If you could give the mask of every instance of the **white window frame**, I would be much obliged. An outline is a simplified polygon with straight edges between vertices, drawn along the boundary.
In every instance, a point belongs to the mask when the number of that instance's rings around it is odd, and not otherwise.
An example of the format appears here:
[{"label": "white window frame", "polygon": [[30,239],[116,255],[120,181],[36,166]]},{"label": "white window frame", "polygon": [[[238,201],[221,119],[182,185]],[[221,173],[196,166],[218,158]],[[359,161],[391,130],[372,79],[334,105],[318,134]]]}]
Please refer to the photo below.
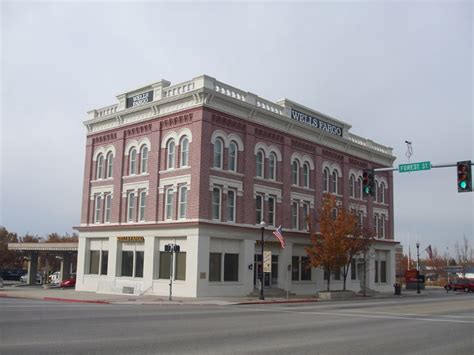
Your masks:
[{"label": "white window frame", "polygon": [[303,207],[304,221],[304,226],[305,226],[304,230],[308,231],[309,229],[309,225],[307,219],[309,217],[310,211],[310,204],[306,202],[303,203]]},{"label": "white window frame", "polygon": [[325,167],[323,171],[323,192],[325,192],[329,193],[330,179],[331,174],[330,173],[329,168]]},{"label": "white window frame", "polygon": [[[273,226],[275,226],[276,208],[276,197],[274,196],[269,196],[268,199],[268,225]],[[272,218],[269,217],[272,216]]]},{"label": "white window frame", "polygon": [[175,139],[171,139],[167,142],[166,149],[166,168],[167,170],[174,169],[175,167],[175,160],[176,144],[174,140]]},{"label": "white window frame", "polygon": [[98,158],[97,156],[96,171],[96,179],[98,180],[103,178],[104,159],[104,158],[103,154],[99,154]]},{"label": "white window frame", "polygon": [[385,202],[385,183],[383,182],[381,182],[380,187],[379,195],[380,194],[379,202],[384,204]]},{"label": "white window frame", "polygon": [[[222,189],[219,187],[214,187],[212,191],[211,200],[211,216],[212,220],[221,220],[221,215],[222,195]],[[214,212],[214,206],[217,206],[218,215],[215,219]],[[214,199],[216,192],[218,195],[218,201],[216,204]]]},{"label": "white window frame", "polygon": [[105,207],[104,208],[104,222],[106,223],[110,223],[111,217],[111,210],[112,198],[112,194],[108,193],[110,194],[106,194],[104,200]]},{"label": "white window frame", "polygon": [[303,165],[303,185],[305,188],[309,188],[310,186],[310,169],[309,164],[305,162]]},{"label": "white window frame", "polygon": [[339,175],[337,170],[334,170],[331,175],[332,185],[332,191],[334,194],[338,194],[338,181]]},{"label": "white window frame", "polygon": [[[300,173],[299,175],[300,166],[299,161],[296,159],[294,159],[291,165],[291,179],[292,185],[294,185],[298,186],[300,181]],[[296,170],[295,168],[296,165]]]},{"label": "white window frame", "polygon": [[182,138],[180,146],[180,167],[187,167],[189,162],[189,140],[186,136]]},{"label": "white window frame", "polygon": [[216,138],[214,142],[213,151],[213,167],[215,168],[222,169],[223,167],[223,159],[224,143],[222,139],[220,138]]},{"label": "white window frame", "polygon": [[101,215],[100,217],[101,212],[102,196],[99,194],[95,196],[94,205],[94,223],[97,224],[101,223]]},{"label": "white window frame", "polygon": [[188,194],[188,190],[187,186],[180,186],[179,189],[179,212],[178,210],[179,215],[179,219],[186,219],[187,217],[187,212]]},{"label": "white window frame", "polygon": [[[263,194],[257,194],[255,198],[255,202],[256,220],[256,224],[258,224],[264,221],[264,204],[265,198]],[[260,201],[260,206],[258,205],[258,201]],[[258,214],[260,214],[260,218],[259,219]]]},{"label": "white window frame", "polygon": [[229,145],[228,152],[228,170],[230,171],[237,172],[237,170],[238,148],[237,143],[233,141],[231,141]]},{"label": "white window frame", "polygon": [[[233,189],[229,189],[227,193],[227,221],[230,222],[236,222],[236,215],[235,217],[236,211],[236,201],[237,191]],[[231,199],[228,197],[231,195],[233,196],[232,201],[232,205],[230,202]]]},{"label": "white window frame", "polygon": [[133,222],[134,220],[134,213],[136,201],[135,191],[130,191],[127,196],[127,222]]},{"label": "white window frame", "polygon": [[269,174],[268,178],[272,180],[276,180],[276,175],[277,159],[276,154],[272,152],[269,156]]},{"label": "white window frame", "polygon": [[146,191],[140,191],[139,194],[139,215],[138,220],[142,222],[145,221],[145,215],[147,194]]},{"label": "white window frame", "polygon": [[263,151],[262,150],[258,150],[256,156],[255,162],[256,162],[255,168],[256,168],[255,174],[257,177],[264,178],[264,170],[265,155]]},{"label": "white window frame", "polygon": [[106,163],[106,178],[112,178],[113,176],[113,154],[114,153],[110,152],[107,154]]},{"label": "white window frame", "polygon": [[129,175],[135,175],[137,172],[137,163],[136,159],[137,151],[135,147],[132,147],[129,152],[129,158],[130,162],[129,163]]},{"label": "white window frame", "polygon": [[165,216],[164,220],[173,220],[173,214],[174,194],[174,188],[172,187],[168,187],[165,191]]},{"label": "white window frame", "polygon": [[140,173],[144,174],[148,172],[148,158],[149,150],[147,146],[145,145],[143,146],[142,147],[140,153]]},{"label": "white window frame", "polygon": [[[292,229],[299,230],[299,202],[297,201],[293,201],[291,205],[291,213]],[[296,210],[296,216],[294,213]]]},{"label": "white window frame", "polygon": [[356,180],[354,174],[351,174],[349,180],[349,187],[350,197],[355,198],[356,184]]}]

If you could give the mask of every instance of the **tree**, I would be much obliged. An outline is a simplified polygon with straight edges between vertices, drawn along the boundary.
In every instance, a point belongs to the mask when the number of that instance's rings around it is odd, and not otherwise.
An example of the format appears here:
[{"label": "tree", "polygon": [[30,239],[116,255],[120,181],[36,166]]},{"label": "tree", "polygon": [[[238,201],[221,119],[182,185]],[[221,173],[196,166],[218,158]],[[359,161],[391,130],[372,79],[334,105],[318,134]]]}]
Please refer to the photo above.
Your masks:
[{"label": "tree", "polygon": [[467,269],[473,265],[473,251],[471,247],[470,246],[469,240],[464,235],[463,240],[463,242],[460,246],[459,242],[455,242],[455,248],[457,260],[457,265],[461,266],[463,275],[467,272]]},{"label": "tree", "polygon": [[327,279],[327,291],[330,291],[330,275],[342,269],[344,278],[343,287],[344,291],[346,288],[346,282],[349,268],[353,257],[361,251],[362,244],[358,235],[359,231],[357,224],[356,216],[345,209],[342,205],[338,205],[337,201],[334,196],[326,194],[323,200],[323,205],[319,212],[319,232],[314,232],[310,222],[311,238],[311,247],[304,247],[310,259],[310,265],[313,267],[323,267],[328,276]]},{"label": "tree", "polygon": [[0,227],[0,268],[20,268],[22,265],[22,257],[17,252],[8,250],[8,243],[14,243],[18,242],[18,238],[16,233],[10,233],[5,227]]}]

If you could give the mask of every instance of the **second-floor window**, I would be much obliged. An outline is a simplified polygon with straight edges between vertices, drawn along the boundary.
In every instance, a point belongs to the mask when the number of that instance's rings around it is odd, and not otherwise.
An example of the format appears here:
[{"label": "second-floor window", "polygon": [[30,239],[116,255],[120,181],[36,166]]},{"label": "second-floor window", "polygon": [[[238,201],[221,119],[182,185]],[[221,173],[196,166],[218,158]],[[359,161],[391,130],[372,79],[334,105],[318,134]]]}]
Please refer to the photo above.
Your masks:
[{"label": "second-floor window", "polygon": [[229,190],[227,194],[227,221],[231,222],[235,222],[235,213],[236,199],[236,195],[235,190]]},{"label": "second-floor window", "polygon": [[310,211],[308,203],[304,203],[303,206],[303,216],[304,220],[303,225],[306,227],[303,229],[308,230],[309,230],[308,220],[309,216],[309,211]]},{"label": "second-floor window", "polygon": [[220,188],[215,187],[212,192],[212,219],[216,220],[220,220],[221,218],[221,192]]},{"label": "second-floor window", "polygon": [[145,221],[145,217],[146,199],[146,191],[141,191],[139,195],[139,221]]},{"label": "second-floor window", "polygon": [[111,220],[111,208],[112,196],[110,193],[105,196],[105,212],[104,221],[105,223],[109,223]]},{"label": "second-floor window", "polygon": [[128,195],[128,202],[127,217],[127,221],[129,222],[133,222],[135,205],[135,197],[136,197],[134,192],[130,192]]},{"label": "second-floor window", "polygon": [[275,213],[276,201],[274,197],[270,196],[268,199],[268,225],[273,226],[275,225]]},{"label": "second-floor window", "polygon": [[257,195],[256,198],[256,223],[258,224],[262,222],[263,220],[263,203],[264,199],[262,195]]},{"label": "second-floor window", "polygon": [[291,208],[292,226],[293,229],[299,229],[299,210],[298,201],[297,203],[296,201],[292,203]]},{"label": "second-floor window", "polygon": [[94,223],[100,223],[100,219],[101,209],[102,200],[100,195],[97,195],[95,199],[95,206],[94,211],[95,209],[94,216]]},{"label": "second-floor window", "polygon": [[166,191],[165,210],[165,219],[168,220],[169,220],[173,219],[173,209],[174,193],[173,188],[168,188]]},{"label": "second-floor window", "polygon": [[180,219],[184,219],[186,218],[187,208],[188,194],[188,190],[186,186],[182,186],[179,190],[179,217]]}]

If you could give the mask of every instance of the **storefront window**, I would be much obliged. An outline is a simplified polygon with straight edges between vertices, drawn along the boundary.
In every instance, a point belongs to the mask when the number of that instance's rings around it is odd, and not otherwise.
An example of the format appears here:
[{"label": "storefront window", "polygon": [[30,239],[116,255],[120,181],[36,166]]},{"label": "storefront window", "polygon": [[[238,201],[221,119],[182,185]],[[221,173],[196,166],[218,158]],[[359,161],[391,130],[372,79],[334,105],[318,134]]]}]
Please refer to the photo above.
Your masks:
[{"label": "storefront window", "polygon": [[356,259],[352,259],[351,262],[351,280],[356,280],[357,276],[356,278],[357,272]]},{"label": "storefront window", "polygon": [[170,269],[171,253],[169,252],[160,252],[160,264],[159,275],[159,279],[169,279],[170,277]]},{"label": "storefront window", "polygon": [[310,261],[309,257],[301,257],[301,280],[303,281],[307,281],[311,280],[311,272]]},{"label": "storefront window", "polygon": [[380,261],[380,282],[382,283],[386,283],[387,281],[386,263],[386,261]]},{"label": "storefront window", "polygon": [[180,252],[175,254],[176,269],[175,270],[176,274],[175,275],[175,280],[183,280],[183,282],[186,278],[186,252]]},{"label": "storefront window", "polygon": [[132,277],[133,275],[133,251],[122,251],[122,259],[121,272],[121,276],[125,276]]},{"label": "storefront window", "polygon": [[101,268],[100,274],[103,275],[107,275],[108,271],[108,251],[102,251]]},{"label": "storefront window", "polygon": [[239,255],[237,254],[225,254],[224,259],[224,281],[238,281],[238,263]]},{"label": "storefront window", "polygon": [[299,257],[297,256],[293,256],[292,259],[292,280],[295,281],[299,281]]},{"label": "storefront window", "polygon": [[90,253],[90,261],[89,274],[99,274],[99,269],[100,251],[98,250],[91,250]]},{"label": "storefront window", "polygon": [[144,252],[142,251],[136,251],[135,254],[135,277],[143,277],[143,273],[144,257]]},{"label": "storefront window", "polygon": [[215,281],[221,281],[221,254],[219,253],[210,253],[209,264],[209,280],[210,282]]}]

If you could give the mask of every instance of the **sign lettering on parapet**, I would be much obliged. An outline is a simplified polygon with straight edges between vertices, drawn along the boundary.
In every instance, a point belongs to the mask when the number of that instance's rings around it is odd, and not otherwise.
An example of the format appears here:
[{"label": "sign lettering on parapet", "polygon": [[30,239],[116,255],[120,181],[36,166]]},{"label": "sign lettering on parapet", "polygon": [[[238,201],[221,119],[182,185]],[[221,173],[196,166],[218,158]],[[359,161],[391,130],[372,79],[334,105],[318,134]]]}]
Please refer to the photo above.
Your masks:
[{"label": "sign lettering on parapet", "polygon": [[144,93],[143,93],[129,97],[127,98],[126,103],[126,108],[134,107],[142,105],[149,102],[153,101],[153,91],[149,91]]},{"label": "sign lettering on parapet", "polygon": [[343,130],[342,127],[337,126],[333,124],[326,122],[320,119],[306,114],[293,109],[291,109],[290,115],[293,120],[304,123],[324,131],[334,135],[340,136],[342,137]]},{"label": "sign lettering on parapet", "polygon": [[144,241],[144,237],[142,236],[121,236],[117,237],[118,242],[119,241],[126,242],[134,242],[143,243]]},{"label": "sign lettering on parapet", "polygon": [[424,170],[430,170],[431,168],[431,162],[427,161],[425,162],[420,162],[408,164],[400,164],[398,169],[400,173],[407,172],[419,171]]}]

